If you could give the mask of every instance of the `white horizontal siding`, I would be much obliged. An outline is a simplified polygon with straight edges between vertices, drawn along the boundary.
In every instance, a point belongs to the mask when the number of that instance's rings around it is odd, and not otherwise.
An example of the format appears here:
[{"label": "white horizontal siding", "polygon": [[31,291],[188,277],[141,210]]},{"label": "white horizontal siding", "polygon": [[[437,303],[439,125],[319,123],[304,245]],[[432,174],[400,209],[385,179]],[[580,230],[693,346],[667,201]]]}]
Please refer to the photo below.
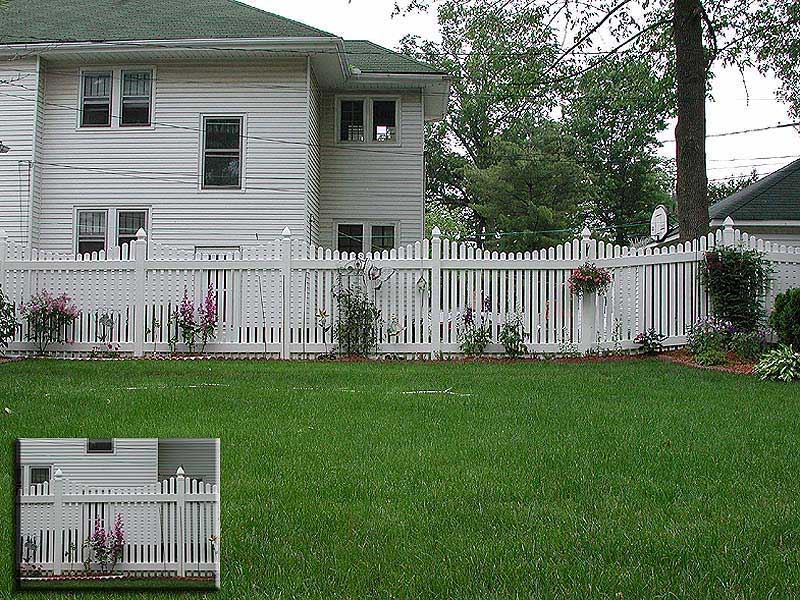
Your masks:
[{"label": "white horizontal siding", "polygon": [[158,444],[158,473],[161,480],[174,476],[179,466],[183,467],[186,477],[194,479],[201,479],[206,483],[219,484],[219,439],[159,439]]},{"label": "white horizontal siding", "polygon": [[19,439],[19,465],[24,468],[31,466],[51,466],[51,478],[59,467],[65,479],[82,484],[109,487],[133,487],[157,482],[158,466],[158,439],[142,439],[124,438],[114,439],[114,454],[86,454],[86,438],[38,439]]},{"label": "white horizontal siding", "polygon": [[29,171],[28,162],[33,160],[34,134],[38,80],[36,59],[16,60],[0,63],[0,141],[11,149],[8,154],[0,154],[0,230],[4,230],[10,239],[22,243],[27,243],[30,232],[30,190],[32,175]]},{"label": "white horizontal siding", "polygon": [[[262,240],[277,237],[286,225],[299,232],[305,229],[305,194],[307,118],[306,64],[304,59],[270,59],[261,61],[214,63],[156,63],[153,128],[78,129],[79,67],[51,64],[47,75],[42,157],[42,194],[39,247],[67,253],[73,249],[75,207],[96,206],[151,206],[151,240],[179,247],[208,246],[236,246],[256,243],[256,233]],[[201,116],[202,114],[245,115],[244,166],[244,190],[199,190]]]},{"label": "white horizontal siding", "polygon": [[309,82],[309,124],[308,175],[308,215],[309,241],[313,244],[319,244],[319,216],[320,193],[320,145],[321,93],[313,72],[311,72]]},{"label": "white horizontal siding", "polygon": [[334,223],[345,221],[369,221],[394,222],[398,224],[397,243],[406,244],[421,239],[423,232],[423,112],[420,91],[386,92],[401,96],[400,145],[395,146],[368,144],[358,147],[364,150],[349,150],[354,146],[337,146],[335,138],[335,93],[323,94],[320,219],[320,243],[325,246],[334,245]]}]

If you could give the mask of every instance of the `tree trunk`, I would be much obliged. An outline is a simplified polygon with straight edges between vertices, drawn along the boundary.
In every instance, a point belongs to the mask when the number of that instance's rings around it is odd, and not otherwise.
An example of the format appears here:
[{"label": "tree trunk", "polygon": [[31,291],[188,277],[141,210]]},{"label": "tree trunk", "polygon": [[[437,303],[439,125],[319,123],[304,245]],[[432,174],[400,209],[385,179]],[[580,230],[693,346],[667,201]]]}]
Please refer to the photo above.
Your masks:
[{"label": "tree trunk", "polygon": [[674,0],[673,32],[676,54],[677,125],[675,130],[676,144],[677,183],[676,188],[680,237],[682,241],[692,240],[708,232],[709,224],[705,141],[706,131],[705,112],[706,74],[707,68],[703,45],[702,12],[701,0]]}]

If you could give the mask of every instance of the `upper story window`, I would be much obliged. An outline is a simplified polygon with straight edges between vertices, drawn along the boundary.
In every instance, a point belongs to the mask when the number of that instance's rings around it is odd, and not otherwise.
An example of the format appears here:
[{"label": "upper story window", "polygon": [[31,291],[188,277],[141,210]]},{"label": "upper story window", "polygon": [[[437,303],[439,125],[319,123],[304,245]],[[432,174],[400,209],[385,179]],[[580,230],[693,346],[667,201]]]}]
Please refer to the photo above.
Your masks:
[{"label": "upper story window", "polygon": [[152,75],[152,71],[146,70],[142,71],[122,71],[122,80],[120,125],[125,127],[140,126],[149,126],[151,121]]},{"label": "upper story window", "polygon": [[203,121],[203,155],[202,188],[224,188],[241,189],[242,185],[241,169],[242,165],[242,117],[205,117]]},{"label": "upper story window", "polygon": [[339,98],[337,105],[338,122],[337,142],[342,143],[372,143],[376,144],[397,143],[399,139],[400,102],[398,98],[370,97],[362,98]]},{"label": "upper story window", "polygon": [[351,142],[363,142],[365,138],[364,100],[342,100],[340,107],[340,141]]},{"label": "upper story window", "polygon": [[107,127],[111,125],[112,72],[85,72],[82,76],[81,123],[82,127]]},{"label": "upper story window", "polygon": [[92,454],[110,454],[114,452],[114,448],[113,439],[110,438],[106,439],[87,439],[87,453]]},{"label": "upper story window", "polygon": [[395,141],[397,137],[397,102],[394,100],[373,100],[372,105],[372,139],[376,142],[388,142]]}]

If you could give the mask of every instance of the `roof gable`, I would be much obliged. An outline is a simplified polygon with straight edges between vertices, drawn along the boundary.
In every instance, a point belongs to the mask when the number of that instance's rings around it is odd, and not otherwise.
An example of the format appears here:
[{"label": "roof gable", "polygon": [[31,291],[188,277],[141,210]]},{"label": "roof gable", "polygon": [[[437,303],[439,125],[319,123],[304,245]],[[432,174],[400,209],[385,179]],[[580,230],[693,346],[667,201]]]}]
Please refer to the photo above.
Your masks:
[{"label": "roof gable", "polygon": [[710,207],[709,213],[712,220],[722,220],[730,216],[736,221],[800,221],[800,160],[796,160],[749,186],[722,200]]},{"label": "roof gable", "polygon": [[233,0],[11,0],[0,12],[0,39],[5,44],[57,41],[111,41],[189,39],[337,37],[332,34]]}]

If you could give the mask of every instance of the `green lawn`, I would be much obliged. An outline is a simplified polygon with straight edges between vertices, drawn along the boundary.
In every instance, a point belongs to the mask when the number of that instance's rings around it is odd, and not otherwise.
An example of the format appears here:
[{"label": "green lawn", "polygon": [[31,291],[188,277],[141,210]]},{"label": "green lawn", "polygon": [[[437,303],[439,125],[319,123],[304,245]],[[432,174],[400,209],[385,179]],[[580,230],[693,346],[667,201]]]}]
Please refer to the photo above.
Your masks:
[{"label": "green lawn", "polygon": [[[83,362],[27,361],[0,365],[0,397],[12,415],[0,414],[4,448],[16,437],[220,437],[222,441],[222,589],[216,598],[673,598],[783,598],[800,596],[800,387],[645,361],[580,364],[181,362]],[[10,541],[11,497],[1,502],[0,535]],[[49,598],[131,598],[124,594],[51,594]],[[11,566],[1,569],[0,597],[12,589]],[[12,464],[6,459],[0,486],[9,495]],[[455,394],[402,394],[406,391],[447,389]],[[173,597],[168,592],[135,598]]]}]

